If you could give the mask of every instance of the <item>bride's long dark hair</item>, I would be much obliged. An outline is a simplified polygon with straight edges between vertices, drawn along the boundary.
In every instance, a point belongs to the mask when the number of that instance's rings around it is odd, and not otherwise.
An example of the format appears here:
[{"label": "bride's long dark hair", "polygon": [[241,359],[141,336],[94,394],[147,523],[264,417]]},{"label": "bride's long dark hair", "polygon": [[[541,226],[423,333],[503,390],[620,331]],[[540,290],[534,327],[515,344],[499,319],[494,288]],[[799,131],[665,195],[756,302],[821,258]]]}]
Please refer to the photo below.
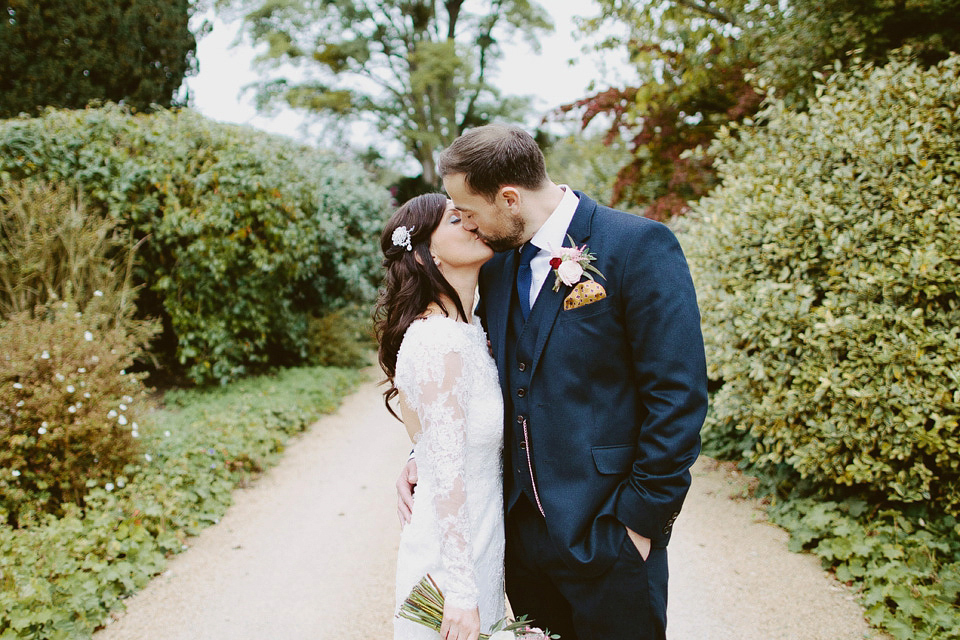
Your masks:
[{"label": "bride's long dark hair", "polygon": [[[424,313],[431,303],[436,303],[449,317],[448,303],[454,303],[459,319],[465,319],[466,315],[456,291],[443,276],[435,264],[430,251],[431,236],[442,220],[447,204],[447,197],[441,194],[432,193],[414,197],[398,208],[388,221],[381,235],[380,243],[384,258],[383,264],[386,272],[374,312],[374,328],[379,345],[378,354],[379,363],[387,377],[384,383],[390,386],[383,394],[386,407],[394,417],[400,418],[390,405],[390,401],[398,394],[394,381],[398,351],[405,333],[412,322]],[[410,249],[394,243],[394,233],[401,225],[410,232]]]}]

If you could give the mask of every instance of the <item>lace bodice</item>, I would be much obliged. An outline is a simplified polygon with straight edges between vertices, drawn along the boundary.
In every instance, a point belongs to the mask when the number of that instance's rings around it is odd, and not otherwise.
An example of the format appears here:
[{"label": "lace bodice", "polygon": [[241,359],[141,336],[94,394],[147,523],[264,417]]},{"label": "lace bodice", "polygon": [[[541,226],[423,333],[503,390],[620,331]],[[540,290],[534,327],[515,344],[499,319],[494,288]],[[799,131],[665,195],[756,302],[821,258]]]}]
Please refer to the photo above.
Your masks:
[{"label": "lace bodice", "polygon": [[503,614],[502,572],[503,553],[501,455],[502,443],[502,402],[496,368],[488,351],[486,336],[477,320],[468,325],[438,315],[414,322],[406,332],[397,357],[395,383],[404,402],[415,412],[421,425],[414,444],[418,475],[412,522],[403,530],[398,567],[398,599],[428,571],[437,580],[449,604],[468,609],[481,605],[481,619],[486,626],[497,621],[486,617]]}]

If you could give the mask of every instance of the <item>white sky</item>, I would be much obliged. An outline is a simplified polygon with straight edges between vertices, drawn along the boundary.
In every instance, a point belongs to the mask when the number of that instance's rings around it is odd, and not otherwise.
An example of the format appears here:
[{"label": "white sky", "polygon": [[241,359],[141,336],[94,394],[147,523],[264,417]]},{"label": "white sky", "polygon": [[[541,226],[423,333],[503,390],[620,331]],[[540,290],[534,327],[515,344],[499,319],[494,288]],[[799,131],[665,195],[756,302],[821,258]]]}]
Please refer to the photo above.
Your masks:
[{"label": "white sky", "polygon": [[[504,45],[505,55],[499,62],[499,71],[491,74],[493,83],[506,95],[535,95],[534,107],[536,111],[525,124],[531,127],[537,125],[544,114],[558,106],[586,96],[589,83],[594,80],[599,89],[623,83],[623,78],[613,77],[600,78],[597,54],[581,55],[582,42],[574,39],[574,16],[592,16],[597,12],[588,0],[541,0],[555,23],[555,31],[541,41],[541,54],[534,54],[527,45]],[[303,128],[305,117],[300,113],[285,109],[272,116],[258,115],[254,106],[252,91],[241,95],[243,87],[255,81],[257,77],[251,66],[254,50],[248,45],[235,46],[240,22],[225,23],[218,20],[214,22],[213,30],[198,42],[199,74],[187,79],[193,107],[202,114],[218,121],[245,124],[270,132],[286,135],[310,143],[313,136]],[[608,55],[604,64],[614,69],[626,69],[623,61],[611,60]],[[577,61],[571,66],[567,61],[572,58]]]}]

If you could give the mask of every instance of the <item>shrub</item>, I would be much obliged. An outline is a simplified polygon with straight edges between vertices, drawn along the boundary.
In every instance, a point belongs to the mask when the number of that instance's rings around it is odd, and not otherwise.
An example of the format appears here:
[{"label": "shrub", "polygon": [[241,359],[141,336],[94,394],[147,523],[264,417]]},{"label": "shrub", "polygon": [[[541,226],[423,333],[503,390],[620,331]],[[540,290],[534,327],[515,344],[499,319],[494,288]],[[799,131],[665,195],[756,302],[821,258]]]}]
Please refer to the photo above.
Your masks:
[{"label": "shrub", "polygon": [[62,513],[62,504],[70,502],[81,505],[90,487],[121,488],[126,482],[130,465],[139,453],[137,421],[143,410],[145,392],[140,375],[126,372],[138,350],[123,327],[109,327],[95,302],[82,314],[73,303],[63,302],[38,308],[34,316],[27,312],[14,313],[0,329],[0,502],[0,518],[16,526],[30,520],[37,512]]},{"label": "shrub", "polygon": [[308,329],[310,361],[312,365],[343,367],[361,367],[370,364],[369,356],[376,347],[373,330],[370,308],[354,306],[335,311],[323,316],[311,316]]},{"label": "shrub", "polygon": [[134,283],[146,285],[139,298],[140,313],[163,320],[164,333],[152,348],[169,368],[182,369],[195,382],[222,382],[258,369],[307,361],[308,354],[307,322],[310,312],[327,313],[352,303],[369,303],[374,297],[380,269],[376,239],[388,208],[388,193],[371,182],[359,167],[334,155],[247,128],[215,123],[189,111],[159,111],[150,115],[133,115],[114,105],[80,111],[49,110],[42,118],[10,120],[0,123],[0,175],[13,179],[36,178],[79,185],[92,209],[103,212],[138,239],[146,238]]},{"label": "shrub", "polygon": [[125,485],[108,492],[102,487],[91,488],[82,510],[69,504],[61,517],[47,516],[19,530],[0,524],[0,637],[30,640],[65,640],[89,637],[113,609],[122,608],[123,600],[165,568],[166,557],[184,550],[188,537],[219,520],[231,502],[232,490],[278,459],[291,435],[303,431],[323,414],[332,411],[363,376],[351,370],[314,367],[284,370],[273,376],[251,378],[212,389],[169,392],[164,396],[164,409],[144,415],[140,440],[143,453]]},{"label": "shrub", "polygon": [[957,214],[960,197],[960,55],[924,69],[901,55],[882,69],[863,64],[831,76],[818,90],[808,112],[792,112],[781,102],[771,101],[761,115],[762,121],[724,132],[710,151],[718,155],[722,185],[698,204],[686,241],[701,300],[711,377],[721,381],[704,434],[706,441],[740,452],[747,462],[768,471],[783,469],[841,494],[858,495],[873,502],[927,503],[932,510],[960,515],[960,218]]}]

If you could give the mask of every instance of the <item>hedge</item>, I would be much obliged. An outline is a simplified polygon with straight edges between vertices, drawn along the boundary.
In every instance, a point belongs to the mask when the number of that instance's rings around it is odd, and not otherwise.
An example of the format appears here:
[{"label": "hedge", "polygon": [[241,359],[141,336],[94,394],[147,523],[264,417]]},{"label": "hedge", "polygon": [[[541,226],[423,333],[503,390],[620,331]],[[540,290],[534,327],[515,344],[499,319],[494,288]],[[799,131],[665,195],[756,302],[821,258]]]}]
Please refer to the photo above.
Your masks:
[{"label": "hedge", "polygon": [[25,179],[79,185],[90,212],[115,219],[139,239],[148,238],[138,252],[137,282],[146,285],[139,298],[140,315],[162,319],[165,333],[151,348],[168,367],[181,368],[194,382],[223,382],[270,366],[303,363],[308,357],[308,319],[311,312],[324,313],[373,299],[379,276],[377,237],[390,205],[388,193],[371,181],[359,166],[336,155],[244,127],[216,123],[188,110],[135,114],[115,105],[77,111],[49,110],[40,118],[20,118],[0,122],[0,186]]}]

